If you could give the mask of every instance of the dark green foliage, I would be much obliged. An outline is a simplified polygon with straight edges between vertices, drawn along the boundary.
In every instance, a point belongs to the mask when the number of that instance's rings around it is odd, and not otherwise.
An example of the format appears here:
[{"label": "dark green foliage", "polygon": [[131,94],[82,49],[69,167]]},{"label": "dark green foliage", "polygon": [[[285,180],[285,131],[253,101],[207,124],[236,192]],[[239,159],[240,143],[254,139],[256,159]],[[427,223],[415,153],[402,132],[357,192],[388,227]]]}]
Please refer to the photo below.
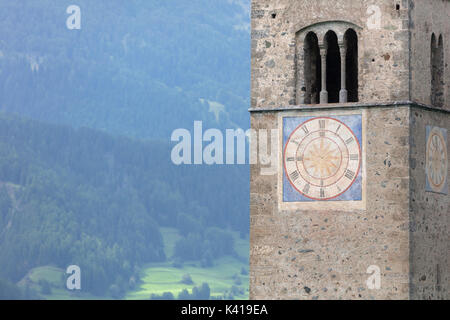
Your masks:
[{"label": "dark green foliage", "polygon": [[[250,61],[249,0],[238,1],[218,0],[182,0],[160,1],[136,0],[119,1],[99,0],[77,0],[76,4],[81,7],[82,22],[81,30],[68,30],[65,26],[68,15],[65,10],[72,2],[48,0],[23,0],[19,1],[0,1],[0,71],[0,108],[36,119],[79,126],[86,126],[131,136],[168,138],[175,128],[192,126],[193,120],[202,119],[210,126],[231,127],[248,127]],[[216,101],[226,106],[226,113],[221,113],[218,123],[207,102],[199,99]]]},{"label": "dark green foliage", "polygon": [[[73,126],[78,130],[0,115],[0,276],[16,282],[33,267],[52,264],[62,268],[74,263],[82,267],[82,289],[100,295],[109,294],[117,298],[139,282],[138,267],[143,263],[165,260],[160,226],[177,227],[188,244],[176,252],[176,264],[194,257],[210,267],[214,259],[232,251],[232,243],[226,233],[217,235],[202,231],[209,228],[232,229],[248,235],[248,166],[188,166],[174,167],[170,161],[170,133],[178,127],[191,128],[194,120],[204,120],[204,126],[221,128],[248,127],[250,43],[248,1],[204,0],[149,1],[145,0],[115,1],[76,1],[82,10],[82,31],[70,31],[65,28],[67,1],[0,1],[0,110],[48,122]],[[100,129],[111,134],[145,138],[158,138],[164,141],[141,141],[111,136],[85,127]],[[225,106],[218,119],[210,112],[207,100],[219,102]]]},{"label": "dark green foliage", "polygon": [[214,227],[210,227],[203,234],[199,233],[194,233],[196,234],[189,233],[187,237],[181,239],[176,242],[175,247],[174,255],[183,261],[192,260],[200,260],[205,267],[210,267],[214,258],[218,258],[225,255],[234,255],[234,239],[232,235],[229,231],[224,230]]},{"label": "dark green foliage", "polygon": [[211,296],[210,295],[211,291],[209,285],[206,283],[202,283],[202,285],[197,287],[197,286],[192,289],[192,293],[190,294],[187,289],[183,289],[183,291],[179,293],[178,298],[178,300],[209,300]]},{"label": "dark green foliage", "polygon": [[120,285],[114,284],[109,287],[109,294],[112,298],[116,299],[120,299],[122,297],[123,293],[123,292],[119,286]]},{"label": "dark green foliage", "polygon": [[173,262],[172,265],[172,267],[179,269],[182,269],[183,267],[183,263],[181,259],[177,257],[176,257]]},{"label": "dark green foliage", "polygon": [[201,258],[203,252],[202,243],[202,239],[201,235],[197,234],[189,234],[187,238],[183,238],[177,241],[175,245],[174,256],[184,261],[189,260],[197,260]]},{"label": "dark green foliage", "polygon": [[221,229],[214,227],[206,230],[205,235],[205,240],[210,250],[209,250],[215,259],[216,258],[225,255],[232,255],[234,252],[234,239],[231,233]]},{"label": "dark green foliage", "polygon": [[188,291],[187,289],[183,289],[179,294],[178,296],[178,300],[190,300],[191,296]]},{"label": "dark green foliage", "polygon": [[201,283],[203,284],[199,287],[194,287],[192,291],[192,299],[195,300],[209,300],[210,298],[210,288],[208,284],[206,283]]},{"label": "dark green foliage", "polygon": [[201,261],[201,267],[204,268],[208,268],[213,267],[214,263],[213,262],[213,257],[209,250],[207,250],[207,251],[203,253]]},{"label": "dark green foliage", "polygon": [[186,236],[190,233],[195,233],[193,234],[200,232],[200,228],[201,222],[189,215],[184,213],[180,213],[177,217],[177,227],[181,235]]},{"label": "dark green foliage", "polygon": [[23,292],[15,285],[6,280],[0,279],[0,300],[21,300],[25,298]]},{"label": "dark green foliage", "polygon": [[193,281],[190,275],[191,274],[184,274],[182,278],[181,283],[189,285],[193,284]]},{"label": "dark green foliage", "polygon": [[51,286],[49,282],[48,281],[44,279],[40,279],[38,282],[38,283],[40,287],[40,292],[45,295],[50,295],[52,292]]},{"label": "dark green foliage", "polygon": [[[159,226],[179,227],[188,236],[177,244],[175,256],[181,261],[192,258],[205,260],[205,264],[211,264],[213,258],[232,253],[234,244],[231,234],[223,229],[230,228],[240,229],[246,223],[248,212],[242,209],[247,202],[245,189],[234,188],[224,193],[220,191],[224,184],[237,184],[245,179],[235,167],[177,167],[170,163],[170,146],[160,142],[141,141],[111,136],[85,128],[77,130],[20,119],[0,113],[0,266],[0,276],[15,281],[20,280],[31,268],[46,265],[54,265],[64,269],[69,265],[75,264],[80,266],[82,271],[82,289],[100,295],[109,293],[120,296],[138,280],[138,266],[144,263],[166,260]],[[210,176],[221,182],[215,189],[198,183],[196,189],[184,186],[194,185],[200,176]]]},{"label": "dark green foliage", "polygon": [[244,293],[244,290],[235,285],[234,284],[231,288],[231,295],[234,296],[239,295]]},{"label": "dark green foliage", "polygon": [[29,284],[26,284],[24,288],[20,288],[16,285],[4,279],[0,279],[0,300],[37,300],[41,298],[35,290],[31,289]]},{"label": "dark green foliage", "polygon": [[150,300],[173,300],[175,299],[173,294],[170,292],[165,292],[162,295],[152,294],[151,293]]},{"label": "dark green foliage", "polygon": [[11,213],[12,205],[11,197],[9,195],[6,186],[2,186],[0,183],[0,230],[6,227],[9,221]]}]

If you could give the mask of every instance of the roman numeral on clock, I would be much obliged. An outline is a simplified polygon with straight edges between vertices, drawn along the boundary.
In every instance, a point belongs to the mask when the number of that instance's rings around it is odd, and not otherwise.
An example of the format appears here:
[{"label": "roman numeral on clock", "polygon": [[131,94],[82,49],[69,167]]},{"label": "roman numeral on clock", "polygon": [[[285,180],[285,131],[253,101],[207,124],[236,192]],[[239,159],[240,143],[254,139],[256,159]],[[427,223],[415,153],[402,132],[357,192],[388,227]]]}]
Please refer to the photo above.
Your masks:
[{"label": "roman numeral on clock", "polygon": [[302,129],[305,133],[306,134],[310,133],[309,132],[308,128],[306,126],[306,125],[302,127]]},{"label": "roman numeral on clock", "polygon": [[290,176],[290,177],[292,181],[296,181],[299,177],[299,172],[297,171],[295,171],[291,173]]},{"label": "roman numeral on clock", "polygon": [[354,138],[352,137],[348,139],[344,142],[347,144],[348,145],[354,141]]},{"label": "roman numeral on clock", "polygon": [[288,157],[287,160],[287,162],[294,162],[295,160],[295,158],[293,157]]},{"label": "roman numeral on clock", "polygon": [[325,129],[325,124],[326,124],[325,120],[319,120],[319,123],[320,129]]},{"label": "roman numeral on clock", "polygon": [[310,189],[310,184],[306,184],[304,188],[303,187],[303,192],[304,194],[308,194]]},{"label": "roman numeral on clock", "polygon": [[325,198],[325,191],[322,187],[320,190],[320,198]]},{"label": "roman numeral on clock", "polygon": [[353,179],[355,176],[355,172],[351,171],[352,170],[347,170],[345,174],[345,177],[351,180],[353,180]]}]

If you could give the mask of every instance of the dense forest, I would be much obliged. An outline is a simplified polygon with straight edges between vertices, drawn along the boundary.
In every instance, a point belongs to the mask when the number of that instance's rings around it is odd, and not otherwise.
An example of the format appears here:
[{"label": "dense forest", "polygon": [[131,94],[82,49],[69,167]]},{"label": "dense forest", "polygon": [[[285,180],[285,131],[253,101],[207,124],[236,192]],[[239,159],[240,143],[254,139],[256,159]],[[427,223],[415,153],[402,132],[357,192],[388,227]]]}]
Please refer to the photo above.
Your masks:
[{"label": "dense forest", "polygon": [[75,2],[66,0],[23,0],[19,1],[0,1],[0,110],[16,113],[41,120],[74,126],[85,126],[136,137],[167,139],[175,128],[190,128],[194,120],[201,120],[208,126],[222,128],[248,127],[250,63],[249,0],[126,0],[105,1],[77,0],[76,4],[81,8],[81,30],[66,29],[66,8]]},{"label": "dense forest", "polygon": [[[34,292],[22,292],[14,286],[32,267],[50,265],[64,268],[71,263],[82,267],[84,289],[97,295],[122,293],[139,282],[138,268],[144,263],[174,259],[178,265],[193,258],[206,267],[223,255],[233,254],[233,240],[228,230],[239,231],[243,237],[248,236],[248,166],[175,166],[170,162],[171,134],[177,128],[191,129],[195,120],[202,120],[204,128],[248,128],[250,64],[249,0],[126,0],[79,0],[75,2],[67,0],[0,1],[0,299],[9,291],[13,297],[34,298]],[[160,229],[165,226],[176,228],[183,237],[175,244],[174,257],[165,257]],[[81,30],[70,30],[66,27],[67,7],[74,4],[81,8]]]},{"label": "dense forest", "polygon": [[[233,253],[233,238],[227,233],[227,229],[239,230],[245,237],[248,231],[248,201],[247,178],[235,167],[174,166],[170,160],[170,145],[164,142],[140,140],[122,137],[116,137],[87,128],[73,129],[69,127],[45,124],[0,113],[0,277],[16,282],[31,268],[43,265],[54,265],[64,268],[71,264],[77,264],[83,269],[84,289],[98,295],[107,294],[112,285],[123,292],[138,281],[138,267],[145,262],[165,261],[162,239],[159,228],[165,226],[177,228],[184,237],[176,244],[175,257],[177,261],[200,260],[207,266],[212,264],[215,258]],[[195,183],[202,178],[209,183]]]}]

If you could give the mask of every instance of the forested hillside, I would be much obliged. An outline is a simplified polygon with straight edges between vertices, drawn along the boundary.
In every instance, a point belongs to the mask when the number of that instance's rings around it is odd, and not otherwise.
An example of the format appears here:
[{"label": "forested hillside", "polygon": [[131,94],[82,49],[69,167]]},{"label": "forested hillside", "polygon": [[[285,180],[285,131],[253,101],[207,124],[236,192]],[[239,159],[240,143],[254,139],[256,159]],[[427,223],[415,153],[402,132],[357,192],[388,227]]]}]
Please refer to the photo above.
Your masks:
[{"label": "forested hillside", "polygon": [[[249,0],[112,0],[79,0],[75,1],[61,0],[28,0],[14,1],[0,1],[0,110],[16,113],[41,120],[74,126],[86,126],[131,136],[168,139],[175,128],[191,128],[194,120],[203,120],[206,126],[223,128],[248,127],[250,61]],[[66,25],[66,7],[76,3],[81,9],[81,30],[67,30]]]},{"label": "forested hillside", "polygon": [[[69,264],[78,264],[83,270],[83,290],[99,296],[106,295],[119,297],[138,283],[140,266],[145,263],[162,262],[180,264],[188,260],[195,260],[208,267],[222,256],[233,254],[233,240],[228,230],[238,231],[245,238],[248,234],[249,177],[248,166],[174,166],[170,160],[171,134],[177,128],[192,129],[194,120],[202,120],[204,128],[248,128],[250,61],[249,0],[76,0],[5,0],[0,2],[0,297],[34,297],[32,292],[18,292],[14,285],[35,267],[53,266],[64,271]],[[174,246],[174,257],[166,257],[160,227],[175,228],[181,237]],[[81,30],[70,30],[66,27],[67,7],[75,4],[81,8]]]},{"label": "forested hillside", "polygon": [[[123,292],[138,281],[138,268],[142,263],[165,261],[160,226],[176,227],[183,237],[179,243],[175,258],[179,261],[195,259],[211,263],[215,258],[232,253],[232,240],[225,230],[229,228],[240,231],[244,235],[248,230],[248,177],[235,167],[174,166],[170,160],[170,146],[166,142],[146,141],[112,136],[86,128],[74,129],[64,126],[44,124],[0,113],[0,277],[15,282],[19,280],[34,266],[53,265],[64,268],[71,264],[78,264],[83,270],[84,289],[98,295],[106,294],[113,284]],[[197,183],[202,179],[209,183]]]}]

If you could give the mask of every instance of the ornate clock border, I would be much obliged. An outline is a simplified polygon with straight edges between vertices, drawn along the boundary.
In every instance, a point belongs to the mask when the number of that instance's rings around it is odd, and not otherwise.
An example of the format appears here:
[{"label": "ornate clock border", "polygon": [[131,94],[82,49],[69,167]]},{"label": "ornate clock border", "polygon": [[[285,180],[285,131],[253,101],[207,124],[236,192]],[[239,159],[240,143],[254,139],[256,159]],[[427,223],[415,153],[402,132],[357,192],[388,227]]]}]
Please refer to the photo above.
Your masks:
[{"label": "ornate clock border", "polygon": [[[339,210],[366,210],[366,110],[361,110],[334,110],[331,112],[328,110],[309,112],[287,111],[281,112],[278,117],[279,139],[279,154],[278,187],[278,202],[280,210]],[[318,197],[303,197],[295,201],[291,199],[287,202],[284,193],[285,189],[283,184],[291,182],[286,178],[285,171],[285,161],[284,157],[286,145],[284,127],[284,119],[289,118],[310,118],[309,121],[318,118],[327,118],[333,120],[342,121],[337,119],[347,116],[360,116],[361,122],[361,128],[360,141],[355,141],[359,147],[360,151],[360,162],[358,170],[355,177],[353,177],[350,185],[347,189],[353,184],[358,175],[360,178],[360,196],[357,200],[349,199],[336,199],[336,197],[324,197],[324,200],[319,200]],[[295,128],[299,128],[303,125],[299,123]],[[290,135],[292,135],[295,130],[292,130]],[[340,194],[345,194],[346,190]]]}]

